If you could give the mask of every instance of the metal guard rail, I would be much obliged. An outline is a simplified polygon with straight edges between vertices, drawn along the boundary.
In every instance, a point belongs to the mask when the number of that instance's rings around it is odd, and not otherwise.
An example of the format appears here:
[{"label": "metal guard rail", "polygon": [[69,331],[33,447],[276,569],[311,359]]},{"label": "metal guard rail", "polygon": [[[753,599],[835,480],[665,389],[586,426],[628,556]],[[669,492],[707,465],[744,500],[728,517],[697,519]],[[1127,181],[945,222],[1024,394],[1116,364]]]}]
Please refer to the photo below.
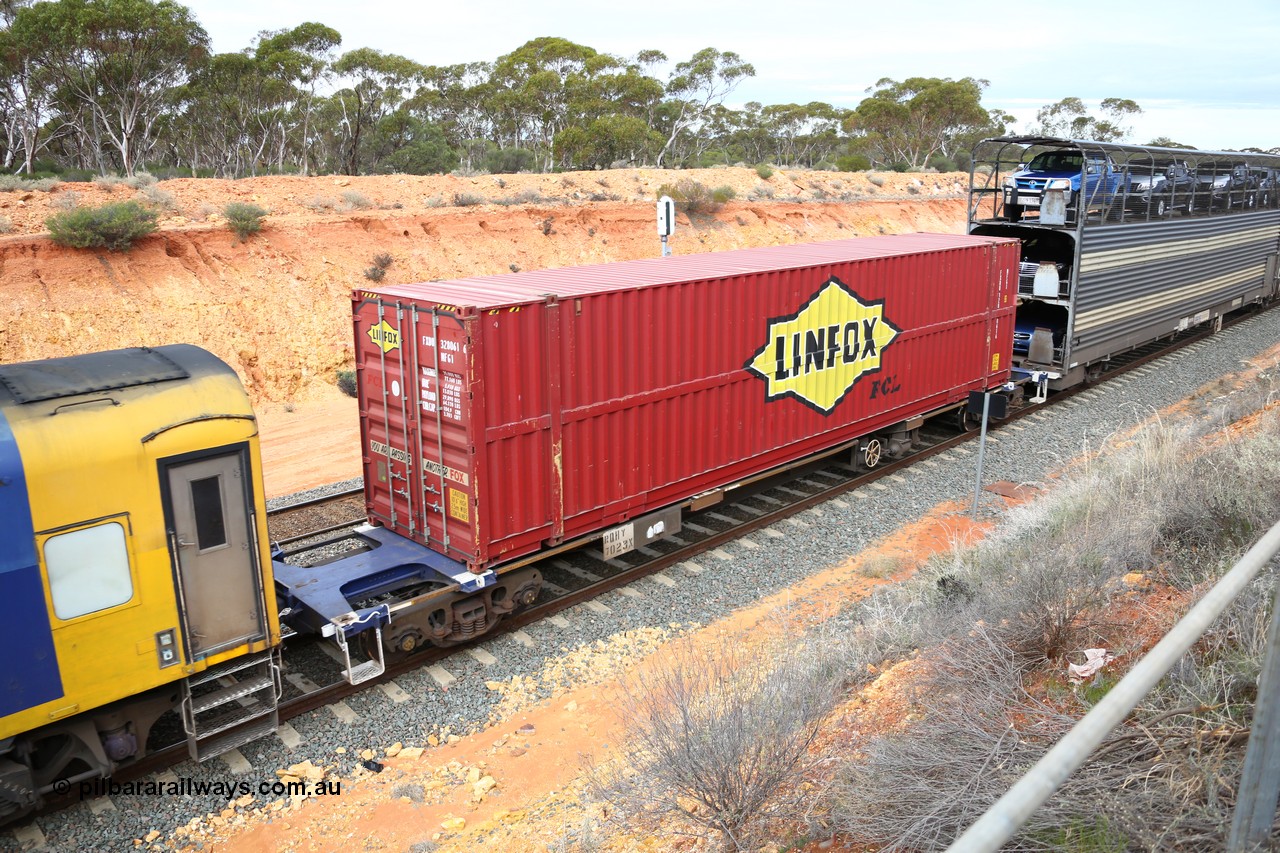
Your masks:
[{"label": "metal guard rail", "polygon": [[[1255,576],[1280,550],[1280,523],[1275,524],[1215,586],[1106,695],[999,800],[947,848],[947,853],[989,853],[1000,848],[1091,754],[1113,728],[1124,719],[1178,661]],[[1276,654],[1280,624],[1280,608],[1273,608],[1266,658],[1260,680],[1258,709],[1243,772],[1241,790],[1251,775],[1267,774],[1250,802],[1239,796],[1229,844],[1229,851],[1254,849],[1259,840],[1268,838],[1280,782],[1273,738],[1263,725],[1264,699],[1280,687],[1271,681],[1280,675],[1280,655]],[[1269,742],[1256,749],[1255,739]]]}]

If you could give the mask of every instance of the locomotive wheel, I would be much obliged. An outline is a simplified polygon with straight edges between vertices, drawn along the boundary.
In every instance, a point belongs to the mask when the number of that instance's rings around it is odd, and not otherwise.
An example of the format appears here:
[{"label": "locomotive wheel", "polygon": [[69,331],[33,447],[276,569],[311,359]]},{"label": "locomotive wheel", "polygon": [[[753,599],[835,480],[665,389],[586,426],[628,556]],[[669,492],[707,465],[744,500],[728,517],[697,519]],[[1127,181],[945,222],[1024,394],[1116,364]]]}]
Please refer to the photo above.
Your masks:
[{"label": "locomotive wheel", "polygon": [[879,466],[884,456],[884,447],[879,438],[870,438],[860,445],[856,453],[857,466],[864,470],[872,470]]}]

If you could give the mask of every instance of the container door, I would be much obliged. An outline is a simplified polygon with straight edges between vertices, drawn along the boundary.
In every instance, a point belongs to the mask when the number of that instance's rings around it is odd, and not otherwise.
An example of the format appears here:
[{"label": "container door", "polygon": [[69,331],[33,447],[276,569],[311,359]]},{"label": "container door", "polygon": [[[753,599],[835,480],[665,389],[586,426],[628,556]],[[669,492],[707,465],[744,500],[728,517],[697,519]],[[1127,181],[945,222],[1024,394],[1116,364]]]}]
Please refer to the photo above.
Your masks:
[{"label": "container door", "polygon": [[473,356],[464,323],[454,316],[433,311],[414,313],[413,322],[418,346],[414,354],[416,377],[412,435],[416,444],[411,453],[422,459],[420,489],[425,498],[423,524],[429,533],[429,545],[455,559],[472,563],[476,558],[476,529],[472,452],[469,430],[472,417],[472,407],[467,379],[468,363]]},{"label": "container door", "polygon": [[183,609],[189,654],[193,660],[253,640],[266,638],[253,529],[254,522],[246,484],[247,460],[242,450],[192,461],[170,463],[164,467],[170,505],[166,506],[170,545],[178,575],[179,599]]},{"label": "container door", "polygon": [[362,435],[364,440],[364,481],[369,519],[459,562],[476,562],[476,520],[472,446],[469,433],[472,416],[471,389],[467,386],[470,361],[474,358],[464,319],[442,306],[426,307],[387,302],[373,293],[361,294],[356,304],[356,351]]}]

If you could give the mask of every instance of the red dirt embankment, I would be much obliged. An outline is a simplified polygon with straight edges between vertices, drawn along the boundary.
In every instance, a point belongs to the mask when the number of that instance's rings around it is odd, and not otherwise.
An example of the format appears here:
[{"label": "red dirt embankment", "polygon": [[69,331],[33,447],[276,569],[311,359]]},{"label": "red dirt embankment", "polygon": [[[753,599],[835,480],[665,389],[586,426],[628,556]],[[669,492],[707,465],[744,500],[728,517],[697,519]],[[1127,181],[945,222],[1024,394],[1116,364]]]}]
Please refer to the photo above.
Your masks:
[{"label": "red dirt embankment", "polygon": [[[619,170],[542,175],[477,176],[266,177],[232,181],[177,179],[136,190],[124,184],[64,184],[50,191],[0,193],[0,216],[7,220],[10,236],[0,238],[0,282],[8,315],[0,333],[0,363],[60,356],[128,346],[194,343],[219,355],[241,374],[263,419],[268,491],[274,495],[358,474],[356,407],[333,386],[337,369],[351,366],[350,293],[369,280],[363,275],[380,252],[392,256],[384,284],[653,257],[659,253],[653,207],[660,187],[689,177],[711,188],[729,186],[737,196],[712,215],[679,218],[672,251],[681,254],[899,232],[963,230],[966,176],[777,171],[766,180],[746,167],[695,171]],[[56,247],[43,232],[46,217],[69,204],[96,205],[139,196],[165,204],[160,230],[122,254]],[[260,233],[241,242],[226,227],[219,211],[230,201],[255,202],[270,212]]]}]

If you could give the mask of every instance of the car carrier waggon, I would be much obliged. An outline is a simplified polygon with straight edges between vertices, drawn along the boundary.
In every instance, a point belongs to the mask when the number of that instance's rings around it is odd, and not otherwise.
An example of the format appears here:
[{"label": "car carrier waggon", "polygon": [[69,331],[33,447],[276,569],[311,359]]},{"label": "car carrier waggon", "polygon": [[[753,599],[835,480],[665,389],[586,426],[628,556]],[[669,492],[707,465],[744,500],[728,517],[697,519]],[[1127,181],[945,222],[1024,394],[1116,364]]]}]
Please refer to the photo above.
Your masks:
[{"label": "car carrier waggon", "polygon": [[[1100,372],[1114,355],[1194,326],[1219,322],[1224,314],[1275,298],[1277,287],[1277,252],[1280,245],[1280,214],[1271,188],[1280,158],[1272,155],[1175,149],[1040,137],[1002,137],[983,140],[974,149],[967,228],[970,234],[1018,238],[1022,241],[1018,307],[1013,354],[1016,365],[1048,369],[1060,375],[1050,387],[1061,388],[1077,384]],[[1103,163],[1120,178],[1117,192],[1083,196],[1067,176],[1041,182],[1032,198],[1023,184],[1049,159],[1081,165]],[[1197,180],[1177,182],[1166,179],[1171,171],[1190,170]]]}]

